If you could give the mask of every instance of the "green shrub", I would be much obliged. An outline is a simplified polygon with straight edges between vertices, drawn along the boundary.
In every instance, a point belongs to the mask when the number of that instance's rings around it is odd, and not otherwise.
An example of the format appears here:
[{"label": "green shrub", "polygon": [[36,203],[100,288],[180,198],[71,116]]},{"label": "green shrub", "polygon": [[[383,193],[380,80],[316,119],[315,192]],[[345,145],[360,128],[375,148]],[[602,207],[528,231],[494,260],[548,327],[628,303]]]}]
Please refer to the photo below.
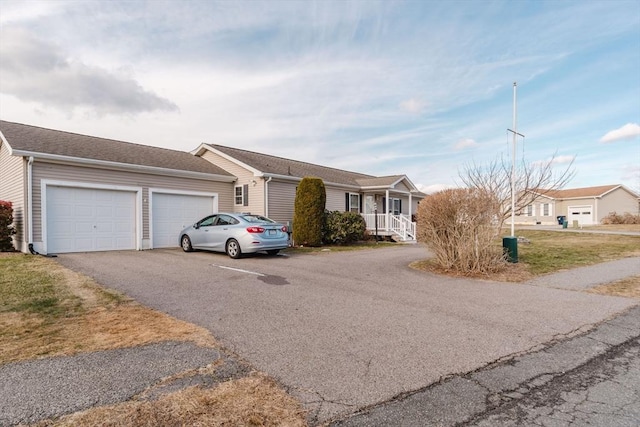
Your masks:
[{"label": "green shrub", "polygon": [[11,202],[0,200],[0,251],[14,251],[12,239],[12,235],[16,234],[16,231],[13,225],[13,210]]},{"label": "green shrub", "polygon": [[322,243],[322,230],[323,226],[326,195],[324,184],[320,178],[310,177],[304,177],[297,187],[294,209],[293,228],[293,239],[295,244],[307,246],[320,246]]},{"label": "green shrub", "polygon": [[349,244],[363,239],[365,234],[366,226],[365,220],[360,214],[353,212],[327,211],[325,214],[325,225],[323,235],[323,242],[330,244]]}]

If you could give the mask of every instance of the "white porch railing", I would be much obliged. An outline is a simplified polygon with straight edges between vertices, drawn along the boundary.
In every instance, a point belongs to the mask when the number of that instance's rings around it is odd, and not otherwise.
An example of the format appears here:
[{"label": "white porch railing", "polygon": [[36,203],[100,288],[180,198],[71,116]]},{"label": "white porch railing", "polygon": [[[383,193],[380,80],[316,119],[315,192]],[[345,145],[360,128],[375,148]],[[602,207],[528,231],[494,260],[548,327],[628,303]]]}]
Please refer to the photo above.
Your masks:
[{"label": "white porch railing", "polygon": [[[403,241],[416,239],[416,225],[414,221],[413,223],[408,215],[377,214],[377,229],[378,233],[391,234],[395,234]],[[376,228],[376,214],[362,214],[365,220],[367,230],[375,232]]]}]

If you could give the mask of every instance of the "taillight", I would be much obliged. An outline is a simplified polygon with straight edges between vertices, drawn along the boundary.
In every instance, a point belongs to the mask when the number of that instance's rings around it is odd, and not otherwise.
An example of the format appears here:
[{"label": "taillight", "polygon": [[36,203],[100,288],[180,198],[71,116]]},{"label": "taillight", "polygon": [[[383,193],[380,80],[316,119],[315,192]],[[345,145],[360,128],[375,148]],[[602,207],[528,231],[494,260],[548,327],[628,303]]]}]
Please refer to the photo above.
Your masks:
[{"label": "taillight", "polygon": [[266,230],[264,228],[255,226],[251,226],[246,228],[247,232],[252,233],[262,233]]},{"label": "taillight", "polygon": [[285,226],[284,225],[281,229],[282,232],[287,233],[287,227]]}]

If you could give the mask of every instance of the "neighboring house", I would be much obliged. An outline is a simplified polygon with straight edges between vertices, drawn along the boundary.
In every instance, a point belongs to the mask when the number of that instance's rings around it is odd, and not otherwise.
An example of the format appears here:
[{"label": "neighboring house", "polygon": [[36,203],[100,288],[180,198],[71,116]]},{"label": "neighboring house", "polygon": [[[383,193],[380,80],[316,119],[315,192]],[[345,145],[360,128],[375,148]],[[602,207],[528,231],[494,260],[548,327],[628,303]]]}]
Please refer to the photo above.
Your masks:
[{"label": "neighboring house", "polygon": [[639,196],[621,184],[560,190],[537,190],[533,192],[538,196],[535,202],[520,209],[517,213],[517,222],[521,224],[558,224],[557,216],[565,216],[569,224],[573,224],[576,220],[578,225],[585,226],[599,224],[604,217],[613,212],[620,214],[626,213],[639,214]]},{"label": "neighboring house", "polygon": [[423,196],[404,175],[381,178],[214,145],[203,145],[193,153],[184,152],[117,141],[4,121],[0,121],[0,200],[12,201],[17,232],[13,243],[19,251],[27,252],[31,249],[41,253],[54,253],[133,249],[137,250],[178,246],[178,234],[181,229],[209,213],[220,211],[252,212],[271,216],[280,221],[291,221],[296,186],[302,177],[313,175],[323,179],[327,188],[327,209],[372,212],[372,203],[378,201],[380,233],[396,234],[407,240],[415,237],[415,224],[411,223],[410,216]]}]

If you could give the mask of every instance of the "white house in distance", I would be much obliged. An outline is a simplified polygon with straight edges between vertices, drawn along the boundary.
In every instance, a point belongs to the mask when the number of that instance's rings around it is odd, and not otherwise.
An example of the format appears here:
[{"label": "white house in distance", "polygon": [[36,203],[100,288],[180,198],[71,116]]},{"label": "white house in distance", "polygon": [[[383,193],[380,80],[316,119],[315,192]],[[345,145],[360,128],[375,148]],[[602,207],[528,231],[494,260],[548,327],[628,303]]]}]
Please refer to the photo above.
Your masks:
[{"label": "white house in distance", "polygon": [[305,176],[319,177],[325,182],[328,210],[353,211],[364,215],[369,230],[374,230],[376,206],[379,234],[391,236],[399,240],[415,240],[415,225],[411,218],[424,194],[419,191],[406,175],[372,176],[219,145],[203,144],[191,153],[135,144],[4,121],[0,121],[0,199],[12,202],[17,233],[13,240],[15,248],[25,253],[31,248],[41,253],[54,253],[117,250],[137,250],[179,246],[178,234],[184,227],[213,212],[250,212],[267,216],[282,222],[292,222],[296,185]]},{"label": "white house in distance", "polygon": [[640,197],[622,184],[557,190],[539,190],[533,191],[538,196],[535,202],[520,209],[516,213],[516,222],[520,224],[558,224],[557,216],[565,216],[569,224],[574,224],[574,220],[581,226],[586,226],[600,224],[603,218],[613,212],[620,214],[629,213],[635,215],[640,214]]}]

